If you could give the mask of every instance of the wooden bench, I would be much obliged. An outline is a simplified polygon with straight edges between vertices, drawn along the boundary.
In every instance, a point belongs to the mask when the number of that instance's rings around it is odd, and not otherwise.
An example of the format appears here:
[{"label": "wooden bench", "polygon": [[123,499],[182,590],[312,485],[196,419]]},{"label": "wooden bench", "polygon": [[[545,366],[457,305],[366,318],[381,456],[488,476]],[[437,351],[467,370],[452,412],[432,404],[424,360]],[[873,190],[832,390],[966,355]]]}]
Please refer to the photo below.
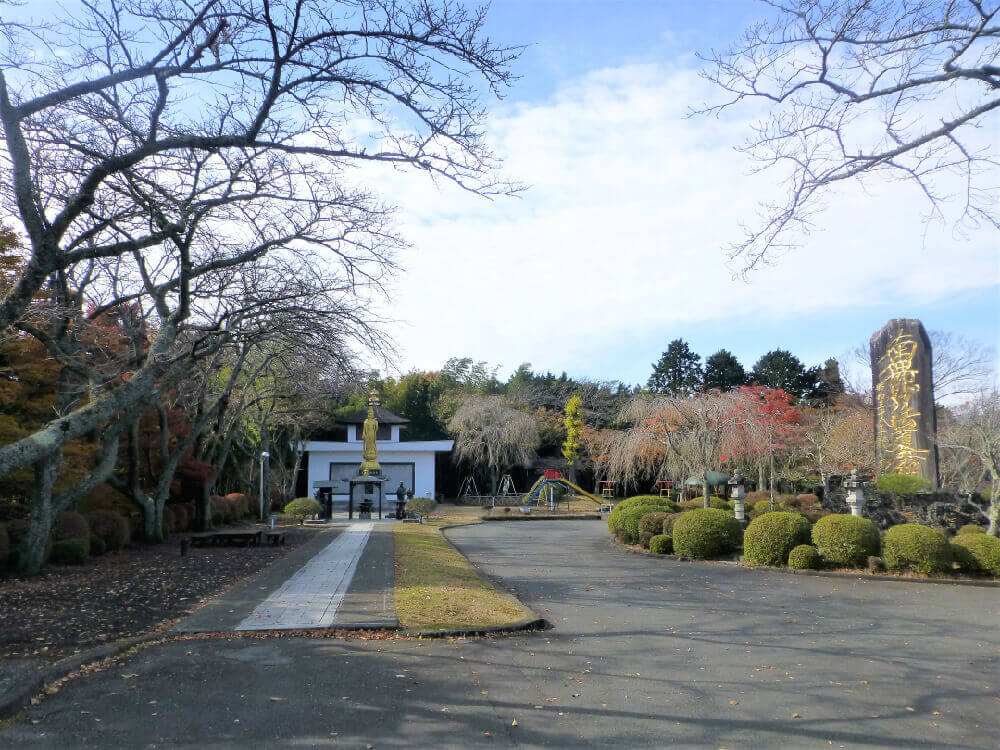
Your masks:
[{"label": "wooden bench", "polygon": [[256,546],[260,544],[262,533],[261,529],[240,529],[236,530],[226,530],[203,532],[196,533],[191,535],[191,546],[227,546],[239,544],[245,546]]}]

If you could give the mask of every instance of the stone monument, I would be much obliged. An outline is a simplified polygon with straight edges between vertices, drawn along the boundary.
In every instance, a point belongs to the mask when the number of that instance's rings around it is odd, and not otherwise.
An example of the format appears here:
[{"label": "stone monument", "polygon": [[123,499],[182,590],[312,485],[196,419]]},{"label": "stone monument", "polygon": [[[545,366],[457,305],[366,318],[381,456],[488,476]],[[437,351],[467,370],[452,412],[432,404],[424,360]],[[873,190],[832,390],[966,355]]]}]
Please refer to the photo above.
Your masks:
[{"label": "stone monument", "polygon": [[929,481],[934,489],[939,486],[936,438],[936,420],[932,379],[931,344],[921,321],[914,319],[892,319],[871,337],[870,347],[875,415],[876,466],[879,474],[893,473],[918,476]]}]

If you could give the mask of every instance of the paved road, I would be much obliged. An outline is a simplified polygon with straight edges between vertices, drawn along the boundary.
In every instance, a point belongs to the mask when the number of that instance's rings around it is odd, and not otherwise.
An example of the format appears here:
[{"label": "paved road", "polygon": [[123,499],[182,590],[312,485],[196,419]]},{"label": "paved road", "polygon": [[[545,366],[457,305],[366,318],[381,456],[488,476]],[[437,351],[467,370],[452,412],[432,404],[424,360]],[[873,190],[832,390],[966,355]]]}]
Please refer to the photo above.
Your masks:
[{"label": "paved road", "polygon": [[74,681],[29,711],[29,721],[0,732],[0,745],[40,747],[469,747],[479,746],[780,747],[994,748],[1000,735],[1000,659],[997,634],[1000,594],[997,589],[800,577],[715,564],[681,563],[632,555],[610,546],[603,525],[595,522],[483,524],[449,532],[458,546],[489,573],[500,577],[557,627],[545,633],[491,640],[443,642],[370,642],[287,639],[178,642],[146,651],[115,669]]}]

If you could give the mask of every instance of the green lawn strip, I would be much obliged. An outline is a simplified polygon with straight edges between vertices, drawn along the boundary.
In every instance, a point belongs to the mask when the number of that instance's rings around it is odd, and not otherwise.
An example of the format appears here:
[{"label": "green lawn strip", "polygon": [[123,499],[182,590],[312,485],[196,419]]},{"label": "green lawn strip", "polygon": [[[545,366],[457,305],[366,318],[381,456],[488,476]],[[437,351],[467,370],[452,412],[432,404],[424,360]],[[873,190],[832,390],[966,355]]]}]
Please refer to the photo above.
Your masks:
[{"label": "green lawn strip", "polygon": [[427,630],[488,627],[514,624],[535,617],[530,611],[482,579],[463,556],[450,546],[435,526],[420,524],[397,524],[394,529],[395,569],[395,592],[397,616],[403,628]]}]

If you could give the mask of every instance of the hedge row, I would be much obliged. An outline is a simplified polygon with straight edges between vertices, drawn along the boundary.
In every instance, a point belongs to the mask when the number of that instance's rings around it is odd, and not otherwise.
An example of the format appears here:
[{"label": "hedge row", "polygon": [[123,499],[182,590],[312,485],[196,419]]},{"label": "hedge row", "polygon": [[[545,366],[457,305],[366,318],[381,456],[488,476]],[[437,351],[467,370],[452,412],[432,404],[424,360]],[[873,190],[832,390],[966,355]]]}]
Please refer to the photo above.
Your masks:
[{"label": "hedge row", "polygon": [[808,569],[826,564],[838,567],[862,567],[873,557],[881,555],[887,569],[901,572],[910,571],[930,576],[952,572],[957,562],[960,571],[1000,576],[1000,539],[982,533],[981,527],[964,528],[951,542],[941,531],[917,524],[902,524],[889,529],[883,539],[872,520],[844,514],[825,515],[812,526],[803,514],[784,511],[769,512],[754,518],[744,533],[729,511],[699,508],[680,513],[669,513],[661,508],[634,504],[622,509],[616,520],[615,536],[625,543],[638,543],[658,554],[674,553],[695,558],[717,557],[731,553],[742,544],[746,561],[750,564]]}]

